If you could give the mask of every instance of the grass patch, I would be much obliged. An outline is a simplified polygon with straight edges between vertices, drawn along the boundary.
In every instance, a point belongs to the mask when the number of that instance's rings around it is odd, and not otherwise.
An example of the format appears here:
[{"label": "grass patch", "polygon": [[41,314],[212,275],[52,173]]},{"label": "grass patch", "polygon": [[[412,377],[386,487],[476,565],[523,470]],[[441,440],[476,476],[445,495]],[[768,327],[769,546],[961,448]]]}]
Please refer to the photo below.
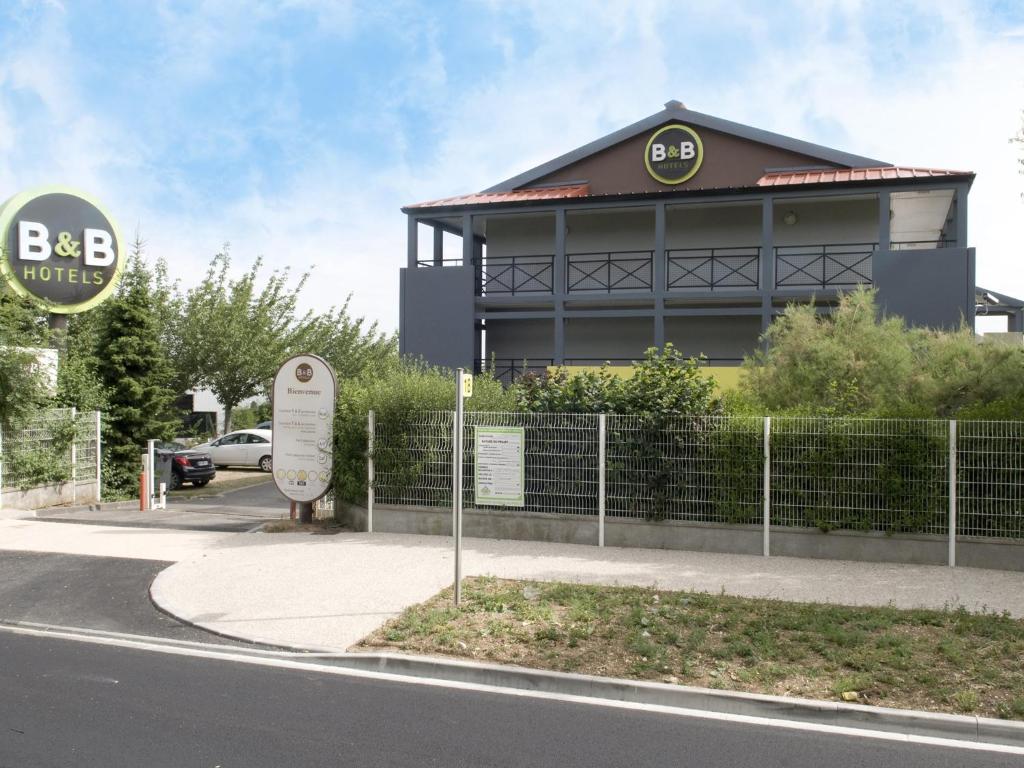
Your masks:
[{"label": "grass patch", "polygon": [[463,605],[455,609],[450,588],[423,604],[413,606],[360,643],[356,650],[386,649],[423,654],[443,654],[556,670],[726,689],[1024,720],[1024,623],[1003,614],[811,604],[629,587],[613,587],[471,578],[463,582]]}]

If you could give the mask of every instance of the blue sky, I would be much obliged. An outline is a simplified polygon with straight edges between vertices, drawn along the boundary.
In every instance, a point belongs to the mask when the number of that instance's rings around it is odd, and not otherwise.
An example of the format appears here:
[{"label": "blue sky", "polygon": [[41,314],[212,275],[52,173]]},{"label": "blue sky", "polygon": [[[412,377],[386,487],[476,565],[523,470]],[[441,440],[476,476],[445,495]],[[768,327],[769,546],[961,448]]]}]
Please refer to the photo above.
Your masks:
[{"label": "blue sky", "polygon": [[127,231],[139,227],[153,255],[163,255],[187,288],[224,241],[229,241],[240,268],[261,254],[271,267],[316,267],[304,304],[329,306],[353,292],[352,308],[390,330],[397,326],[398,269],[404,262],[403,204],[483,188],[656,111],[676,97],[693,109],[895,163],[975,170],[979,175],[971,199],[971,241],[978,249],[980,284],[1024,296],[1024,205],[1010,136],[1020,128],[1024,96],[1024,5],[1018,2],[612,2],[331,2],[324,0],[153,2],[0,0],[0,198],[38,184],[66,183],[103,198]]}]

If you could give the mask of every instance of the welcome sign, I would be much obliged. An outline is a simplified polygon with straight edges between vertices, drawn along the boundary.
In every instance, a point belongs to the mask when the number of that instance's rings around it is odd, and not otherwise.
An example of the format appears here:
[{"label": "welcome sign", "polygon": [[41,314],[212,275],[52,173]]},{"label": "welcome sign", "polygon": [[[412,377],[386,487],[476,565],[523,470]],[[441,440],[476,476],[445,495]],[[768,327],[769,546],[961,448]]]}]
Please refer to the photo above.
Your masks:
[{"label": "welcome sign", "polygon": [[15,195],[0,207],[0,272],[16,293],[40,302],[52,313],[69,314],[92,309],[106,299],[114,290],[123,270],[122,240],[113,219],[98,202],[79,192],[60,187],[48,187]]}]

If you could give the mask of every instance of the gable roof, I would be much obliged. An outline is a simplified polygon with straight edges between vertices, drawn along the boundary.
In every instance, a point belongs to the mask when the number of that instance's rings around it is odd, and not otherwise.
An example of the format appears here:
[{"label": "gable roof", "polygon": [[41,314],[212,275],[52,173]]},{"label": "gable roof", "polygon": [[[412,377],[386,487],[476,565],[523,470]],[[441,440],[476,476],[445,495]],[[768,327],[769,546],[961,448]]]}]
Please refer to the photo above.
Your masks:
[{"label": "gable roof", "polygon": [[687,109],[681,102],[672,100],[666,103],[663,110],[563,155],[483,190],[484,194],[506,192],[529,185],[561,169],[669,121],[679,121],[689,125],[701,127],[793,152],[818,158],[826,162],[845,167],[875,167],[890,166],[890,163],[848,153],[715,117]]}]

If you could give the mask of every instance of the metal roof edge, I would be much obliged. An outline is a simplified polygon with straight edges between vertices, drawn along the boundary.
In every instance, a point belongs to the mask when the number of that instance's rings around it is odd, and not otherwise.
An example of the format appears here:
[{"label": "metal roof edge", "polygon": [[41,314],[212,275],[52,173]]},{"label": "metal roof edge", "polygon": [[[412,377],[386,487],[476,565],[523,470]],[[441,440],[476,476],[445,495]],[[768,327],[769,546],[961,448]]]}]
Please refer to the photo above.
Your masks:
[{"label": "metal roof edge", "polygon": [[[875,180],[858,180],[839,182],[820,182],[762,186],[755,184],[744,187],[708,187],[683,190],[670,190],[617,192],[577,197],[555,198],[544,200],[510,200],[495,202],[420,207],[416,204],[402,206],[401,213],[410,214],[432,211],[446,213],[469,210],[484,210],[498,206],[507,207],[527,207],[545,203],[549,206],[568,205],[584,205],[589,202],[608,202],[644,199],[681,199],[704,196],[713,197],[736,195],[772,196],[779,192],[845,188],[869,188],[919,186],[940,184],[944,181],[967,180],[970,185],[976,175],[972,172],[964,172],[963,175]],[[485,190],[480,195],[489,193]]]},{"label": "metal roof edge", "polygon": [[670,120],[678,120],[752,141],[807,155],[848,167],[868,166],[891,166],[891,163],[844,152],[801,140],[708,115],[684,108],[666,108],[654,114],[499,183],[481,191],[487,193],[511,191],[624,141],[644,131]]}]

